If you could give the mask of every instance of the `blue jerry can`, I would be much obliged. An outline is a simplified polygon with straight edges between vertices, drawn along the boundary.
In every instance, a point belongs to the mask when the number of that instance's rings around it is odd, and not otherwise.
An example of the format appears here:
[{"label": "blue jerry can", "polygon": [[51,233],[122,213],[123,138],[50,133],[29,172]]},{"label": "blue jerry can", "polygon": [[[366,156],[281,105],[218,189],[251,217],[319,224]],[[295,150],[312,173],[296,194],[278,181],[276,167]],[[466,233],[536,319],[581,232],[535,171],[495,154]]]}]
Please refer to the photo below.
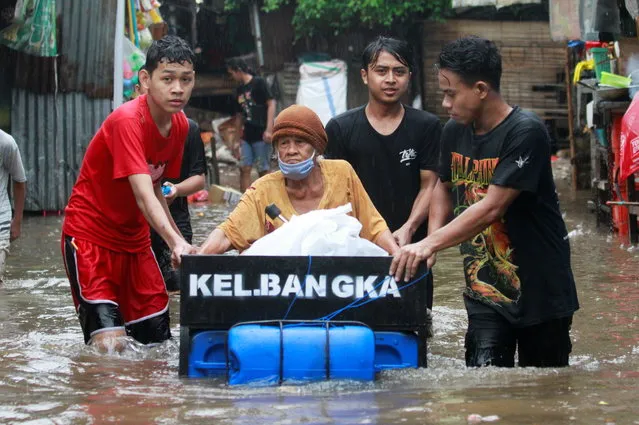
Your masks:
[{"label": "blue jerry can", "polygon": [[221,376],[225,376],[227,372],[227,360],[226,345],[227,331],[205,331],[196,334],[192,339],[191,348],[188,365],[188,376],[192,378],[199,378]]},{"label": "blue jerry can", "polygon": [[229,384],[233,385],[250,383],[271,384],[287,381],[301,382],[332,379],[374,380],[375,337],[371,329],[361,324],[333,324],[297,323],[269,324],[248,323],[235,326],[229,330],[228,339],[229,367]]},{"label": "blue jerry can", "polygon": [[375,370],[378,371],[401,368],[418,368],[418,337],[412,333],[397,332],[377,331],[375,334]]}]

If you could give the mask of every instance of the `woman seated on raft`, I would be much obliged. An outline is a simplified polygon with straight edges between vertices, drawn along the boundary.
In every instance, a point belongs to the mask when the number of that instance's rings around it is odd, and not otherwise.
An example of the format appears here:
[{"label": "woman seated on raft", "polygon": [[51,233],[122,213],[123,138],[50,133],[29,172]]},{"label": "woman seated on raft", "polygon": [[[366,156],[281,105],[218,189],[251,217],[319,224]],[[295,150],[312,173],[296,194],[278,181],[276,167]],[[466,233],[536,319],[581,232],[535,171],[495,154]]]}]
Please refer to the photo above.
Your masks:
[{"label": "woman seated on raft", "polygon": [[199,254],[221,254],[233,248],[242,251],[250,247],[252,243],[284,224],[278,219],[273,220],[264,212],[267,206],[274,203],[281,209],[283,217],[289,218],[319,209],[329,209],[351,203],[352,207],[351,215],[359,220],[362,225],[360,236],[373,242],[391,254],[399,249],[386,223],[374,206],[351,165],[342,160],[317,159],[324,152],[328,139],[319,117],[309,108],[294,104],[280,113],[275,121],[272,143],[278,155],[279,171],[268,174],[260,178],[249,187],[228,219],[213,231],[199,250]]}]

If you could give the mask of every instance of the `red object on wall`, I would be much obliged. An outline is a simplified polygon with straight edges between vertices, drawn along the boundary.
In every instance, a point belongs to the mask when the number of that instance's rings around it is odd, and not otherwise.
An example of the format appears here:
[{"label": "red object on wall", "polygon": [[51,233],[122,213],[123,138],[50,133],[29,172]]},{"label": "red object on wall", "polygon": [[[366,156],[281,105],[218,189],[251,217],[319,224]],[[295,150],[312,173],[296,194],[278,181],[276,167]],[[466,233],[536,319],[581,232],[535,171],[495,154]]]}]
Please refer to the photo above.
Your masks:
[{"label": "red object on wall", "polygon": [[619,177],[620,181],[624,181],[631,175],[639,170],[639,96],[635,96],[630,106],[623,117],[619,150]]},{"label": "red object on wall", "polygon": [[[633,178],[628,179],[639,171],[639,96],[636,96],[622,118],[616,116],[613,122],[611,133],[612,142],[611,146],[614,158],[614,162],[611,172],[611,182],[614,186],[612,196],[614,201],[629,201],[628,182],[635,183],[635,190],[639,190],[639,183]],[[629,216],[627,206],[612,205],[612,213],[613,225],[621,235],[629,235]]]}]

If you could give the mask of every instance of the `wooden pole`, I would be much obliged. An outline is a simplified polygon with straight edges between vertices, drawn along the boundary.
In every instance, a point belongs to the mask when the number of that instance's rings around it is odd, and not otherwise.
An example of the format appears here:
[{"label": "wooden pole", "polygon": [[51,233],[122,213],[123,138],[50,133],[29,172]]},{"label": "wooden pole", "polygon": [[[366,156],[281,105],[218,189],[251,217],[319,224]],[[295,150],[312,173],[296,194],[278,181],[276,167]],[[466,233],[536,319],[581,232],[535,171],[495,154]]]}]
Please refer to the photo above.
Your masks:
[{"label": "wooden pole", "polygon": [[577,180],[578,172],[576,158],[576,150],[574,132],[572,84],[570,75],[571,67],[571,51],[570,47],[566,47],[565,81],[567,97],[568,117],[569,141],[570,146],[571,168],[571,183],[573,194],[577,189]]},{"label": "wooden pole", "polygon": [[196,0],[192,0],[190,9],[191,15],[191,47],[194,51],[196,48],[198,43],[197,30],[197,5]]}]

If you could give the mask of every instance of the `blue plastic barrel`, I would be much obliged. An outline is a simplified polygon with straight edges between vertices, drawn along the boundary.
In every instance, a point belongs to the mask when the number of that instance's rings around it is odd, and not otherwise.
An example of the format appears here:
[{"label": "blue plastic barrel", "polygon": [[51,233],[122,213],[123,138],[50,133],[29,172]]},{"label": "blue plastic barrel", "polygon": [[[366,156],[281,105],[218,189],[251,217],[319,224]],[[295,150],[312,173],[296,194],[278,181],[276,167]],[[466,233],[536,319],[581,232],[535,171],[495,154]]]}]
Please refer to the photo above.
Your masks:
[{"label": "blue plastic barrel", "polygon": [[196,334],[192,339],[188,365],[188,376],[194,378],[199,378],[225,376],[227,372],[227,358],[226,347],[227,331],[205,331]]},{"label": "blue plastic barrel", "polygon": [[[203,331],[193,336],[188,364],[188,376],[192,378],[225,377],[227,373],[227,331]],[[374,357],[374,371],[377,372],[390,369],[418,367],[418,337],[412,333],[381,331],[377,331],[373,333],[375,338]],[[276,384],[279,380],[279,328],[272,326],[263,326],[259,328],[246,328],[241,330],[241,337],[235,339],[235,350],[251,350],[250,346],[242,347],[244,341],[250,341],[252,332],[259,332],[258,339],[271,342],[262,346],[261,359],[265,360],[251,366],[254,372],[258,370],[266,384]],[[333,368],[331,378],[335,379],[342,378],[348,379],[354,372],[349,369],[349,356],[339,355],[336,351],[349,343],[354,334],[347,327],[333,327],[331,335]],[[326,349],[318,337],[307,340],[310,328],[306,327],[301,331],[299,325],[295,327],[289,326],[286,331],[288,344],[297,344],[287,348],[287,353],[294,356],[304,356],[307,351]],[[318,364],[322,360],[312,356],[295,363],[291,368],[286,370],[289,376],[297,376],[296,380],[313,379],[326,379],[325,365]],[[234,362],[232,369],[238,369]],[[311,333],[317,333],[316,327]],[[238,360],[234,357],[233,362]]]},{"label": "blue plastic barrel", "polygon": [[375,358],[374,363],[376,371],[401,368],[418,368],[418,338],[414,333],[393,332],[377,331],[375,334]]},{"label": "blue plastic barrel", "polygon": [[279,382],[304,382],[328,379],[346,379],[370,381],[374,379],[375,336],[372,330],[366,326],[357,324],[339,325],[332,324],[327,327],[323,324],[284,324],[281,329],[279,324],[264,324],[248,323],[235,326],[229,330],[228,339],[229,371],[229,384],[275,384]]}]

